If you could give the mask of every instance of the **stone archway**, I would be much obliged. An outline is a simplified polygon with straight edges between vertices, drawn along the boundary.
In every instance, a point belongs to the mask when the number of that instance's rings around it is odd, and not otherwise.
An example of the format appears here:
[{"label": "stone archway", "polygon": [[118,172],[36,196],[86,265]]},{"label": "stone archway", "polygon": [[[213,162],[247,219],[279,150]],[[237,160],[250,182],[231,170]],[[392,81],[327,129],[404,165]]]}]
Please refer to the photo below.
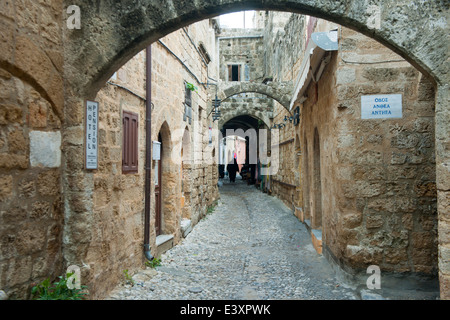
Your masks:
[{"label": "stone archway", "polygon": [[[163,234],[170,234],[176,236],[180,236],[176,233],[179,231],[179,223],[176,218],[177,214],[176,210],[178,201],[180,196],[179,192],[178,181],[179,169],[173,161],[172,153],[174,152],[172,132],[167,122],[164,122],[158,131],[154,130],[158,135],[158,140],[162,143],[161,150],[161,161],[153,161],[153,172],[155,176],[160,169],[160,176],[157,180],[160,187],[160,193],[159,197],[161,211],[159,212],[160,216],[160,227],[161,229],[158,235]],[[155,204],[155,215],[157,210]]]},{"label": "stone archway", "polygon": [[224,83],[220,83],[218,89],[218,97],[223,102],[235,95],[242,93],[257,93],[262,94],[277,101],[282,105],[289,111],[290,105],[290,100],[293,88],[292,83],[290,82],[269,82],[268,84],[248,82],[226,82]]},{"label": "stone archway", "polygon": [[66,35],[65,58],[65,78],[75,93],[91,96],[99,89],[116,70],[133,56],[153,42],[175,30],[194,22],[221,14],[246,9],[285,11],[310,15],[332,21],[360,32],[379,41],[389,48],[398,53],[420,70],[434,79],[437,83],[444,84],[448,80],[446,58],[449,54],[444,40],[447,36],[446,13],[449,9],[444,3],[426,2],[417,0],[399,4],[397,0],[372,0],[362,3],[358,0],[336,1],[291,0],[282,2],[275,0],[262,1],[230,0],[225,3],[213,1],[200,1],[182,4],[173,0],[167,0],[157,5],[148,0],[124,4],[120,2],[101,2],[94,7],[89,0],[76,0],[69,3],[81,7],[82,22],[82,30],[69,30]]},{"label": "stone archway", "polygon": [[219,129],[222,129],[224,125],[226,123],[234,118],[242,116],[250,116],[259,120],[263,122],[265,126],[270,127],[270,120],[267,114],[250,109],[240,109],[236,111],[238,112],[224,112],[223,116],[219,119],[219,123],[218,124]]},{"label": "stone archway", "polygon": [[188,183],[192,178],[193,161],[192,160],[192,150],[191,135],[188,127],[186,125],[183,135],[182,139],[181,156],[181,188],[182,208],[181,206],[182,214],[182,218],[187,219],[191,219],[191,207],[190,209],[191,200],[192,184]]},{"label": "stone archway", "polygon": [[[94,97],[99,89],[116,70],[138,52],[161,37],[188,24],[223,13],[245,9],[256,9],[286,11],[307,14],[326,19],[356,30],[377,40],[403,57],[425,74],[432,78],[437,86],[436,109],[436,161],[440,235],[448,232],[448,199],[450,191],[450,155],[446,146],[450,132],[450,115],[448,107],[449,91],[449,83],[447,38],[448,30],[447,20],[448,6],[441,2],[425,2],[418,0],[399,3],[395,0],[369,0],[363,3],[359,0],[337,1],[290,0],[281,2],[274,0],[257,1],[231,0],[226,2],[202,1],[183,3],[171,0],[167,0],[155,6],[151,0],[143,0],[132,4],[120,2],[100,2],[93,8],[89,0],[77,0],[69,2],[82,8],[82,30],[69,30],[65,32],[64,61],[65,97],[64,130],[82,133],[78,130],[83,124],[82,104],[85,99]],[[63,178],[65,189],[66,216],[70,219],[81,220],[89,210],[90,197],[88,188],[81,190],[73,190],[71,184],[76,177],[84,181],[80,184],[92,185],[92,176],[88,173],[83,176],[83,170],[79,165],[80,158],[76,157],[70,158],[65,149],[65,168],[75,167],[76,170]],[[440,245],[440,270],[443,278],[445,270],[449,270],[450,244],[448,240],[441,238]],[[76,239],[75,235],[79,230],[70,226],[66,230],[65,244],[69,245]],[[83,261],[83,246],[81,246],[73,260]],[[450,277],[447,272],[442,281],[446,288],[450,287]],[[40,78],[33,70],[29,70],[30,77]],[[71,148],[82,150],[82,145]],[[70,262],[72,257],[66,256]],[[89,242],[88,236],[85,245]]]}]

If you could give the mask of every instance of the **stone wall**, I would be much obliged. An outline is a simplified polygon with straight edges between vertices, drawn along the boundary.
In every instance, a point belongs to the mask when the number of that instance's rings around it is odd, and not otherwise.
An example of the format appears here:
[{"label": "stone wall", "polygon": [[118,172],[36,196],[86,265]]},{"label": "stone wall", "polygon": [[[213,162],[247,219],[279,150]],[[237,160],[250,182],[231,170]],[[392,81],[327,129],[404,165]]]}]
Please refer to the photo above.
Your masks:
[{"label": "stone wall", "polygon": [[[122,271],[126,269],[130,271],[142,266],[144,207],[145,122],[145,101],[137,96],[145,97],[145,52],[141,52],[117,72],[114,78],[98,94],[96,99],[99,103],[99,167],[94,173],[93,208],[93,239],[85,263],[90,265],[92,279],[83,279],[91,284],[89,289],[95,294],[111,290],[123,277]],[[138,174],[122,174],[122,115],[123,111],[132,112],[139,114],[139,157]],[[137,95],[131,93],[116,85],[132,89]]]},{"label": "stone wall", "polygon": [[[2,191],[8,199],[18,191],[18,177],[27,179],[48,170],[48,158],[44,161],[47,167],[34,168],[31,164],[31,137],[40,137],[40,133],[29,135],[33,131],[46,131],[49,150],[58,144],[58,124],[53,124],[54,115],[62,121],[62,175],[64,183],[65,243],[65,259],[69,262],[82,262],[91,237],[90,215],[92,206],[93,175],[83,172],[83,103],[86,98],[94,98],[96,93],[113,71],[152,41],[156,41],[162,35],[181,26],[220,11],[222,4],[201,1],[184,6],[170,5],[171,10],[159,10],[147,2],[145,8],[136,3],[126,8],[119,2],[100,3],[94,10],[86,0],[73,0],[75,4],[87,9],[83,11],[82,30],[67,31],[63,26],[63,1],[1,1],[0,24],[0,39],[1,95],[8,96],[2,99],[1,117],[7,118],[2,125],[2,135],[0,147],[6,163],[2,169]],[[293,1],[290,8],[280,1],[261,1],[261,8],[270,9],[304,11],[352,26],[394,48],[406,56],[435,80],[439,87],[436,98],[436,154],[440,220],[439,226],[442,285],[442,297],[448,298],[449,277],[448,202],[449,183],[448,156],[449,117],[448,108],[448,73],[446,37],[449,30],[444,18],[447,11],[442,2],[409,1],[403,5],[391,0],[377,2],[374,13],[366,12],[367,8],[354,1],[338,4],[328,1],[317,1],[313,7],[305,6],[303,0]],[[26,276],[17,280],[9,280],[17,275],[27,275],[31,267],[29,262],[24,273],[12,272],[13,260],[7,262],[2,261],[0,282],[8,291],[23,292],[31,280]],[[36,119],[47,118],[48,125],[35,130],[28,124],[20,124],[28,115],[28,100],[33,98],[51,106],[51,112]],[[17,128],[19,133],[15,136],[30,141],[25,143],[26,147],[15,154],[10,152],[15,149],[15,138],[8,134]],[[14,206],[15,198],[1,204],[2,218]],[[380,18],[378,27],[370,24],[378,10],[385,13]],[[242,5],[242,0],[235,0],[226,5],[228,9]],[[46,239],[61,239],[56,226],[54,232]],[[12,238],[2,231],[2,245]],[[2,228],[12,227],[17,235],[16,224],[2,224]],[[43,272],[55,277],[59,272],[48,269]],[[21,91],[27,99],[20,101]],[[65,36],[64,52],[61,38]],[[11,255],[16,261],[20,255]],[[44,114],[45,106],[38,112]],[[54,200],[47,197],[48,204]],[[29,91],[38,92],[39,97]],[[434,23],[428,23],[431,16]],[[31,203],[24,201],[24,206]],[[55,172],[60,169],[49,170]]]},{"label": "stone wall", "polygon": [[[219,119],[219,128],[222,128],[226,122],[238,116],[244,115],[248,115],[261,120],[268,124],[272,115],[273,100],[262,93],[248,92],[244,89],[242,93],[235,94],[233,88],[234,84],[243,86],[246,83],[261,83],[264,78],[264,44],[263,29],[239,29],[227,28],[222,30],[218,37],[218,41],[220,64],[219,73],[221,82],[219,88],[219,99],[223,100],[220,107],[221,115],[221,119]],[[240,81],[232,82],[229,81],[229,71],[228,66],[233,64],[240,65]]]},{"label": "stone wall", "polygon": [[264,41],[263,34],[263,30],[259,29],[222,29],[220,34],[218,35],[220,56],[219,65],[220,65],[219,74],[220,78],[224,81],[228,81],[228,65],[234,64],[241,66],[240,81],[261,82],[264,77],[264,54],[263,45]]},{"label": "stone wall", "polygon": [[[85,262],[90,268],[88,282],[95,297],[102,297],[123,279],[123,270],[127,269],[132,273],[142,267],[144,262],[143,250],[145,169],[145,87],[146,83],[145,52],[141,52],[120,69],[95,98],[100,104],[99,135],[99,169],[94,173],[93,216],[93,238]],[[207,130],[211,120],[206,111],[209,97],[206,87],[201,84],[206,82],[206,64],[202,62],[194,44],[202,40],[206,47],[212,49],[209,40],[211,32],[208,20],[169,35],[152,45],[152,141],[157,141],[161,135],[163,145],[162,158],[157,164],[162,166],[162,234],[173,236],[172,244],[176,245],[182,238],[181,219],[191,220],[192,227],[200,220],[208,208],[218,198],[217,179],[217,169],[211,161],[213,149],[209,146]],[[139,115],[139,149],[138,172],[133,174],[122,174],[122,111],[132,112]],[[151,251],[154,256],[160,256],[162,248],[158,248],[155,230],[155,191],[156,161],[152,161],[152,169],[150,237]],[[192,93],[193,121],[184,120],[185,82],[193,83],[198,90]]]},{"label": "stone wall", "polygon": [[[437,274],[437,225],[434,147],[434,88],[426,78],[398,56],[376,42],[358,33],[339,26],[339,37],[340,49],[332,54],[331,60],[318,83],[311,82],[306,92],[307,100],[301,104],[299,96],[294,105],[301,105],[301,123],[298,128],[282,120],[289,113],[277,103],[274,110],[274,123],[285,123],[286,127],[280,130],[280,170],[274,178],[284,183],[274,183],[273,192],[292,207],[301,207],[304,219],[309,220],[311,228],[321,230],[323,243],[327,253],[345,268],[362,269],[371,264],[378,264],[384,271],[409,272]],[[361,95],[402,93],[403,101],[403,118],[386,120],[361,120],[360,107]],[[303,57],[303,51],[291,53],[290,42],[286,40],[284,52],[277,52],[275,64],[286,63],[292,66],[299,65],[291,57]],[[279,38],[292,39],[291,30],[297,30],[296,24],[307,28],[309,21],[292,17],[288,22],[285,32],[281,33],[271,42],[277,42]],[[332,30],[336,26],[319,20],[313,32]],[[291,72],[292,68],[281,76],[281,80],[296,78],[297,74]],[[294,192],[300,176],[303,192]],[[299,159],[302,167],[296,167]],[[296,43],[307,43],[300,39]],[[300,149],[301,157],[296,151]]]},{"label": "stone wall", "polygon": [[[296,138],[296,130],[298,127],[288,120],[285,122],[285,117],[289,117],[292,115],[284,107],[276,103],[275,110],[275,115],[272,123],[277,125],[281,124],[282,128],[274,128],[278,131],[279,137],[279,143],[278,147],[279,157],[279,170],[271,177],[272,181],[271,190],[272,194],[283,200],[286,205],[295,211],[295,207],[300,208],[302,207],[301,200],[301,194],[302,184],[299,178],[299,166],[300,160],[299,149]],[[272,144],[272,148],[276,147]]]},{"label": "stone wall", "polygon": [[[440,244],[440,266],[447,289],[450,282],[450,269],[449,265],[450,247],[446,230],[449,219],[447,215],[450,171],[449,166],[448,138],[450,130],[448,106],[449,85],[447,36],[449,27],[446,21],[448,9],[444,1],[421,1],[417,0],[405,1],[389,0],[369,1],[363,6],[359,0],[350,0],[343,2],[294,0],[289,2],[270,0],[252,1],[251,6],[261,10],[289,11],[308,14],[347,26],[375,39],[399,53],[432,79],[437,86],[436,103],[436,153],[437,183],[441,232],[444,236]],[[173,30],[199,20],[219,13],[223,10],[229,11],[241,9],[248,4],[247,0],[231,0],[227,2],[203,1],[184,3],[169,0],[165,10],[149,1],[131,3],[125,7],[122,2],[103,2],[93,7],[88,0],[74,0],[75,4],[85,8],[83,15],[83,31],[68,32],[64,53],[66,89],[66,104],[69,114],[78,116],[82,107],[82,101],[96,93],[113,71],[150,43]],[[69,194],[70,189],[63,193],[68,197],[67,203],[82,202],[85,195],[77,191]],[[69,207],[66,216],[73,218],[74,208]],[[81,123],[70,117],[75,127]]]},{"label": "stone wall", "polygon": [[62,273],[62,255],[61,251],[63,220],[63,209],[61,197],[61,119],[63,102],[62,78],[61,74],[63,65],[61,25],[62,4],[58,1],[53,3],[29,1],[2,1],[0,16],[0,289],[5,291],[11,299],[28,299],[33,283],[42,281],[48,277],[55,278]]},{"label": "stone wall", "polygon": [[[336,71],[334,78],[324,88],[336,88],[333,94],[334,103],[317,104],[319,110],[333,108],[329,113],[331,118],[319,120],[317,126],[328,124],[327,129],[332,130],[329,135],[322,129],[321,146],[329,155],[331,165],[327,165],[326,155],[321,168],[335,167],[335,174],[324,174],[337,178],[334,182],[322,180],[323,191],[331,184],[338,186],[335,199],[324,198],[324,214],[328,208],[330,225],[327,229],[336,231],[336,236],[325,231],[324,239],[336,256],[354,267],[361,267],[376,264],[389,271],[435,274],[437,270],[437,218],[434,134],[434,89],[432,84],[421,74],[398,56],[389,51],[376,42],[348,29],[342,28],[341,49],[335,63]],[[361,120],[360,96],[380,93],[385,94],[394,93],[403,95],[403,119]],[[380,62],[368,65],[353,63],[354,61]],[[340,208],[337,216],[336,206]]]}]

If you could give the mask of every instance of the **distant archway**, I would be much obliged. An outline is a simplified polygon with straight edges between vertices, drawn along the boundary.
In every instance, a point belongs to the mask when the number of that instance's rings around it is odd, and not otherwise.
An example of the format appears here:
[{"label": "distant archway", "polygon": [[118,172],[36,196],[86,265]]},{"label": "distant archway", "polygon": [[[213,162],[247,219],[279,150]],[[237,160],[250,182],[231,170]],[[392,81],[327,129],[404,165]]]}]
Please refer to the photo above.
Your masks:
[{"label": "distant archway", "polygon": [[268,84],[251,82],[227,82],[219,84],[218,90],[218,98],[222,100],[222,102],[236,95],[243,93],[256,93],[264,95],[275,100],[285,107],[288,111],[290,107],[290,100],[293,88],[292,82],[269,82]]}]

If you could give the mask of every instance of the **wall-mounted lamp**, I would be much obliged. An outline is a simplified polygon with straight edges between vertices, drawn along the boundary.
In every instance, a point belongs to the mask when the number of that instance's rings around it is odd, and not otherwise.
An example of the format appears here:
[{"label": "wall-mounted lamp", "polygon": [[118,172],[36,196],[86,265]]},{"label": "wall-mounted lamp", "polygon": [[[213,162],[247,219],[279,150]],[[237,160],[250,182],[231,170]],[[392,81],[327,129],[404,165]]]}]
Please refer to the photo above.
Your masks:
[{"label": "wall-mounted lamp", "polygon": [[294,117],[292,116],[287,117],[289,116],[285,116],[284,121],[287,122],[289,120],[290,123],[292,123],[294,119]]},{"label": "wall-mounted lamp", "polygon": [[220,98],[219,100],[216,94],[215,100],[214,98],[212,101],[213,106],[213,110],[212,117],[213,121],[219,120],[221,116],[220,106],[221,102]]},{"label": "wall-mounted lamp", "polygon": [[284,122],[290,121],[288,122],[293,123],[296,127],[299,123],[300,117],[300,106],[296,107],[294,111],[294,115],[288,116],[286,115],[284,118]]},{"label": "wall-mounted lamp", "polygon": [[294,110],[293,122],[294,126],[295,126],[299,125],[300,121],[300,106],[297,106]]},{"label": "wall-mounted lamp", "polygon": [[275,124],[269,129],[277,129],[275,128],[281,129],[285,127],[286,125],[283,123],[279,123],[281,124]]}]

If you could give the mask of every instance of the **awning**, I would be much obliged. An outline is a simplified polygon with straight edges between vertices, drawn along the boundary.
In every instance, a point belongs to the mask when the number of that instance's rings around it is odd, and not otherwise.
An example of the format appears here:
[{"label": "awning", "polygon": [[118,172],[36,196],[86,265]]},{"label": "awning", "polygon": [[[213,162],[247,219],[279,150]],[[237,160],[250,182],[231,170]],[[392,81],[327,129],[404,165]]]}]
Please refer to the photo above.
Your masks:
[{"label": "awning", "polygon": [[328,32],[320,32],[312,33],[311,38],[305,51],[305,55],[301,66],[299,75],[297,79],[293,96],[290,105],[290,110],[292,110],[295,101],[304,94],[312,78],[316,81],[319,79],[327,62],[322,59],[326,51],[338,51],[338,37],[337,30],[333,30]]}]

